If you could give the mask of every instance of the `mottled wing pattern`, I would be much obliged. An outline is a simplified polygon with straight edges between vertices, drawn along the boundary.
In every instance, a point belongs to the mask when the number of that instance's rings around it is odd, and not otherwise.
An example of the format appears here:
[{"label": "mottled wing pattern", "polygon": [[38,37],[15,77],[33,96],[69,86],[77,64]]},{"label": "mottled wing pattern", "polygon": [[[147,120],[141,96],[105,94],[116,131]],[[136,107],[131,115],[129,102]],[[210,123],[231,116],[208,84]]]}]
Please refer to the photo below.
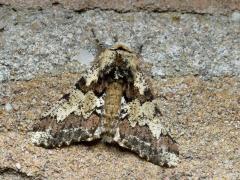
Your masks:
[{"label": "mottled wing pattern", "polygon": [[157,99],[154,99],[153,91],[146,80],[140,69],[139,62],[139,56],[126,47],[120,44],[105,50],[97,57],[95,62],[86,74],[77,82],[73,91],[66,95],[46,113],[34,127],[35,132],[32,137],[33,144],[45,147],[52,147],[68,145],[74,142],[86,141],[90,141],[101,138],[105,142],[109,143],[114,142],[125,148],[132,150],[140,156],[155,164],[168,166],[169,167],[176,166],[178,162],[178,145],[171,137],[168,130],[161,123],[161,114],[157,106]]},{"label": "mottled wing pattern", "polygon": [[124,107],[127,108],[127,113],[126,117],[121,120],[118,125],[114,139],[119,145],[123,147],[131,150],[138,154],[141,157],[153,163],[158,165],[171,167],[177,165],[179,160],[178,157],[179,149],[178,151],[178,146],[175,141],[171,137],[167,129],[159,122],[160,118],[160,114],[154,101],[149,102],[147,101],[141,105],[139,101],[135,100],[125,105]]},{"label": "mottled wing pattern", "polygon": [[33,143],[40,146],[48,147],[52,147],[65,145],[69,145],[70,143],[84,141],[90,141],[101,137],[98,128],[100,124],[100,120],[99,111],[102,107],[101,103],[101,99],[94,95],[94,94],[91,90],[84,94],[81,90],[75,89],[73,91],[66,95],[52,108],[46,113],[34,127],[33,129],[35,132],[32,138]]}]

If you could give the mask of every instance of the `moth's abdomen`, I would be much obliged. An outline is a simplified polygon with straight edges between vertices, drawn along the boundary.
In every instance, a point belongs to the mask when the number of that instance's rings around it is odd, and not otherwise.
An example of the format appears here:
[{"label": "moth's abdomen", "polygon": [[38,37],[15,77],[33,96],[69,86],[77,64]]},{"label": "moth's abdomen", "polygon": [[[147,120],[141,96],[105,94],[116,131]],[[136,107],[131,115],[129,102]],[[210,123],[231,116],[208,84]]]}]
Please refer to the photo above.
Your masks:
[{"label": "moth's abdomen", "polygon": [[123,87],[121,83],[117,82],[110,83],[106,90],[105,103],[104,107],[105,113],[104,124],[108,127],[110,127],[112,123],[118,116],[120,108],[121,103],[121,99],[123,92]]}]

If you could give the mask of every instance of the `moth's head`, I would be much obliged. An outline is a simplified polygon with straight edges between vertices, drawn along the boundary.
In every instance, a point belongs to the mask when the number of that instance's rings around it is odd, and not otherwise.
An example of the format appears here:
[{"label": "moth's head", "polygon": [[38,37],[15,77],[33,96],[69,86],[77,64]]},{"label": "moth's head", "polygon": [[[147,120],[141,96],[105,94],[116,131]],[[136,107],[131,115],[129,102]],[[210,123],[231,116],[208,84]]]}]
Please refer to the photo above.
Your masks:
[{"label": "moth's head", "polygon": [[130,48],[125,45],[121,43],[119,43],[114,45],[110,48],[103,50],[100,54],[98,58],[98,63],[100,71],[100,76],[103,77],[107,77],[113,80],[122,79],[129,81],[132,81],[135,77],[140,68],[139,65],[140,64],[139,59],[139,55],[133,52]]},{"label": "moth's head", "polygon": [[137,94],[149,100],[153,97],[150,87],[146,81],[140,67],[140,56],[125,45],[119,43],[109,48],[104,49],[96,58],[92,67],[91,67],[86,75],[82,77],[76,85],[76,87],[86,93],[90,89],[94,89],[94,94],[100,95],[104,92],[109,83],[115,82],[117,81],[123,85],[125,96],[129,99],[133,98]]}]

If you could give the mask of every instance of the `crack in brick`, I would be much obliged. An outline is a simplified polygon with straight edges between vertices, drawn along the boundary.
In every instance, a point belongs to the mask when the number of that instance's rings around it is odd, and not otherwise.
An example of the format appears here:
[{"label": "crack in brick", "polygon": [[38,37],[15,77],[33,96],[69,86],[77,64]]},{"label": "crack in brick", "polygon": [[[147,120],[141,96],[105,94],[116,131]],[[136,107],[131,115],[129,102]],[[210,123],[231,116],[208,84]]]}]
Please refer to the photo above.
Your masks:
[{"label": "crack in brick", "polygon": [[37,179],[37,178],[32,176],[26,175],[28,174],[17,169],[10,167],[0,167],[0,178],[6,176],[4,177],[10,176],[14,176],[19,178],[28,179]]}]

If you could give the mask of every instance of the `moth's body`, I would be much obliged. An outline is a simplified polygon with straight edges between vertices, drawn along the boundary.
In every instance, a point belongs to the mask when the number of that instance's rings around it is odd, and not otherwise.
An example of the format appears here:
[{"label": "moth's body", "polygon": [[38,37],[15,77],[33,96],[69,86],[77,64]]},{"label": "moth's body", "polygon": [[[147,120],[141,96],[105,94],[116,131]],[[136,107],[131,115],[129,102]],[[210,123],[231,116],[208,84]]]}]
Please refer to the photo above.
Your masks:
[{"label": "moth's body", "polygon": [[89,141],[96,139],[102,139],[106,142],[113,142],[118,144],[123,147],[131,150],[140,155],[139,156],[159,165],[176,166],[178,162],[178,146],[169,133],[167,129],[163,127],[159,111],[157,104],[158,100],[154,99],[151,87],[147,83],[140,69],[139,56],[123,45],[118,44],[109,49],[105,49],[96,59],[94,64],[87,74],[76,83],[75,88],[72,92],[64,96],[60,100],[50,111],[43,115],[40,121],[34,128],[35,132],[32,139],[35,144],[46,147],[52,147],[68,145],[74,142]]},{"label": "moth's body", "polygon": [[121,100],[123,93],[123,87],[121,83],[117,81],[118,82],[114,82],[110,83],[106,90],[105,102],[104,107],[105,112],[104,117],[104,127],[108,129],[113,128],[114,124],[116,125],[116,123],[113,123],[117,121],[119,116],[121,104]]}]

